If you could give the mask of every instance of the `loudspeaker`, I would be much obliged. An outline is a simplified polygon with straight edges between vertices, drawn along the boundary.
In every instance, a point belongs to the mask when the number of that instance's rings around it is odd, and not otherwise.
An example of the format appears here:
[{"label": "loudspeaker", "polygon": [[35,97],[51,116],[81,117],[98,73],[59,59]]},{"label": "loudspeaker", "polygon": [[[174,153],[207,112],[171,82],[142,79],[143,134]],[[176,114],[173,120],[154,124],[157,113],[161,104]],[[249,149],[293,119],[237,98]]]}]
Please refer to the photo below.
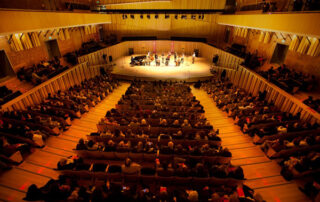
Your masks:
[{"label": "loudspeaker", "polygon": [[134,49],[133,48],[129,48],[129,55],[133,55],[134,53]]},{"label": "loudspeaker", "polygon": [[109,56],[109,62],[112,62],[112,56]]},{"label": "loudspeaker", "polygon": [[194,49],[195,56],[198,57],[199,57],[199,49]]}]

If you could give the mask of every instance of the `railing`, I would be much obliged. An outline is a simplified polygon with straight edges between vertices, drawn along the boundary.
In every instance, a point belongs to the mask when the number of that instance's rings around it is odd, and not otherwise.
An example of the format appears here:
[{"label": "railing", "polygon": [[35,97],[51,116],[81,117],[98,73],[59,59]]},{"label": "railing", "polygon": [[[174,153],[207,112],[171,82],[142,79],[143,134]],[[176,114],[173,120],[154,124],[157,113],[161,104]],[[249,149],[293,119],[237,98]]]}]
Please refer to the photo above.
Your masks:
[{"label": "railing", "polygon": [[[237,69],[240,64],[244,61],[244,59],[225,51],[208,44],[199,42],[173,41],[161,40],[155,41],[128,41],[117,44],[97,51],[89,54],[78,57],[78,63],[87,62],[88,66],[95,65],[110,63],[109,56],[112,56],[113,61],[121,57],[129,55],[128,48],[134,48],[140,54],[145,54],[149,50],[156,51],[160,53],[165,52],[174,51],[180,54],[183,52],[187,54],[192,54],[195,49],[199,49],[200,57],[204,57],[211,61],[213,57],[217,54],[219,57],[218,65],[224,67],[232,69]],[[106,56],[106,60],[102,59],[104,54]]]},{"label": "railing", "polygon": [[79,84],[83,81],[94,77],[100,74],[100,66],[90,66],[88,67],[86,63],[82,63],[75,66],[58,75],[35,87],[27,92],[8,102],[2,106],[2,110],[6,111],[19,110],[23,110],[30,106],[41,103],[48,95],[48,93],[55,94],[59,90],[64,90],[68,89],[73,86]]},{"label": "railing", "polygon": [[320,123],[320,114],[306,105],[300,100],[285,91],[277,86],[271,83],[260,75],[240,65],[237,72],[233,70],[219,67],[213,67],[213,70],[216,70],[219,75],[221,74],[223,70],[226,70],[226,76],[231,82],[239,87],[244,89],[248,92],[254,94],[252,95],[257,95],[259,91],[263,91],[266,90],[267,92],[266,100],[269,102],[273,101],[274,103],[281,111],[288,112],[295,114],[301,111],[301,119],[312,123],[316,122]]}]

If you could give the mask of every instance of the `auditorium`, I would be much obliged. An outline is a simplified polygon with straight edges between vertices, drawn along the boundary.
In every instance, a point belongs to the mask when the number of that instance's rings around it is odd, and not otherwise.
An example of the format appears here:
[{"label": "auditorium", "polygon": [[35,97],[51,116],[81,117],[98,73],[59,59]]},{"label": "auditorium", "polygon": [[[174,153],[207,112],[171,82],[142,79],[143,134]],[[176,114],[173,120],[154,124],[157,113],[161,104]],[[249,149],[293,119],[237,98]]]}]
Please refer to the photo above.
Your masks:
[{"label": "auditorium", "polygon": [[0,0],[0,201],[42,201],[99,202],[103,201],[162,202],[320,202],[320,1],[316,0]]}]

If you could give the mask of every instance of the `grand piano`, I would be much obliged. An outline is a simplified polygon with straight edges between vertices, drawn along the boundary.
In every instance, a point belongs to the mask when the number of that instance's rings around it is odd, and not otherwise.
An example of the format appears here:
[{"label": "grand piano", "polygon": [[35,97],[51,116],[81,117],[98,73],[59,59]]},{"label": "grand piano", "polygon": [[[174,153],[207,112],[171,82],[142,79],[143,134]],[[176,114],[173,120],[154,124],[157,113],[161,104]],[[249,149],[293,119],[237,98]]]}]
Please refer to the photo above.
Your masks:
[{"label": "grand piano", "polygon": [[130,65],[135,66],[140,66],[145,65],[146,55],[140,55],[142,56],[131,57],[131,60]]}]

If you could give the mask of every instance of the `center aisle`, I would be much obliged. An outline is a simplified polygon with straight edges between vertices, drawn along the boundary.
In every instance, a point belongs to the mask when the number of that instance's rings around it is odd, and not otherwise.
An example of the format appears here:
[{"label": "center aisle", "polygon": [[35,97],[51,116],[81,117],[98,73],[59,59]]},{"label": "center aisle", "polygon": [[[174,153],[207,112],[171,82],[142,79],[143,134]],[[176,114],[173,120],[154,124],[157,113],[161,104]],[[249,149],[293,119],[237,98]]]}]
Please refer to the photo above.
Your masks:
[{"label": "center aisle", "polygon": [[246,178],[245,184],[254,189],[256,192],[261,194],[264,200],[268,202],[297,201],[310,201],[298,188],[297,184],[294,182],[287,182],[280,174],[281,167],[274,161],[267,158],[258,145],[254,145],[251,137],[244,135],[237,125],[234,124],[234,120],[232,118],[228,118],[227,114],[218,108],[213,100],[205,91],[191,87],[192,92],[204,107],[206,117],[214,127],[215,129],[219,129],[220,135],[222,142],[222,146],[228,148],[232,154],[232,164],[241,166],[243,169],[245,178]]},{"label": "center aisle", "polygon": [[86,135],[97,131],[96,124],[105,116],[106,112],[116,105],[129,86],[129,83],[121,83],[121,85],[116,89],[101,102],[87,113],[82,115],[80,119],[76,119],[72,121],[72,126],[65,132],[58,136],[51,136],[46,142],[46,146],[41,149],[36,149],[33,153],[29,155],[23,163],[18,166],[13,168],[9,171],[4,173],[0,178],[0,201],[23,201],[22,199],[27,191],[28,187],[32,184],[36,184],[39,188],[44,185],[52,178],[56,179],[60,173],[54,170],[58,162],[61,158],[70,156],[74,154],[73,150],[81,137],[82,138],[86,139]]}]

